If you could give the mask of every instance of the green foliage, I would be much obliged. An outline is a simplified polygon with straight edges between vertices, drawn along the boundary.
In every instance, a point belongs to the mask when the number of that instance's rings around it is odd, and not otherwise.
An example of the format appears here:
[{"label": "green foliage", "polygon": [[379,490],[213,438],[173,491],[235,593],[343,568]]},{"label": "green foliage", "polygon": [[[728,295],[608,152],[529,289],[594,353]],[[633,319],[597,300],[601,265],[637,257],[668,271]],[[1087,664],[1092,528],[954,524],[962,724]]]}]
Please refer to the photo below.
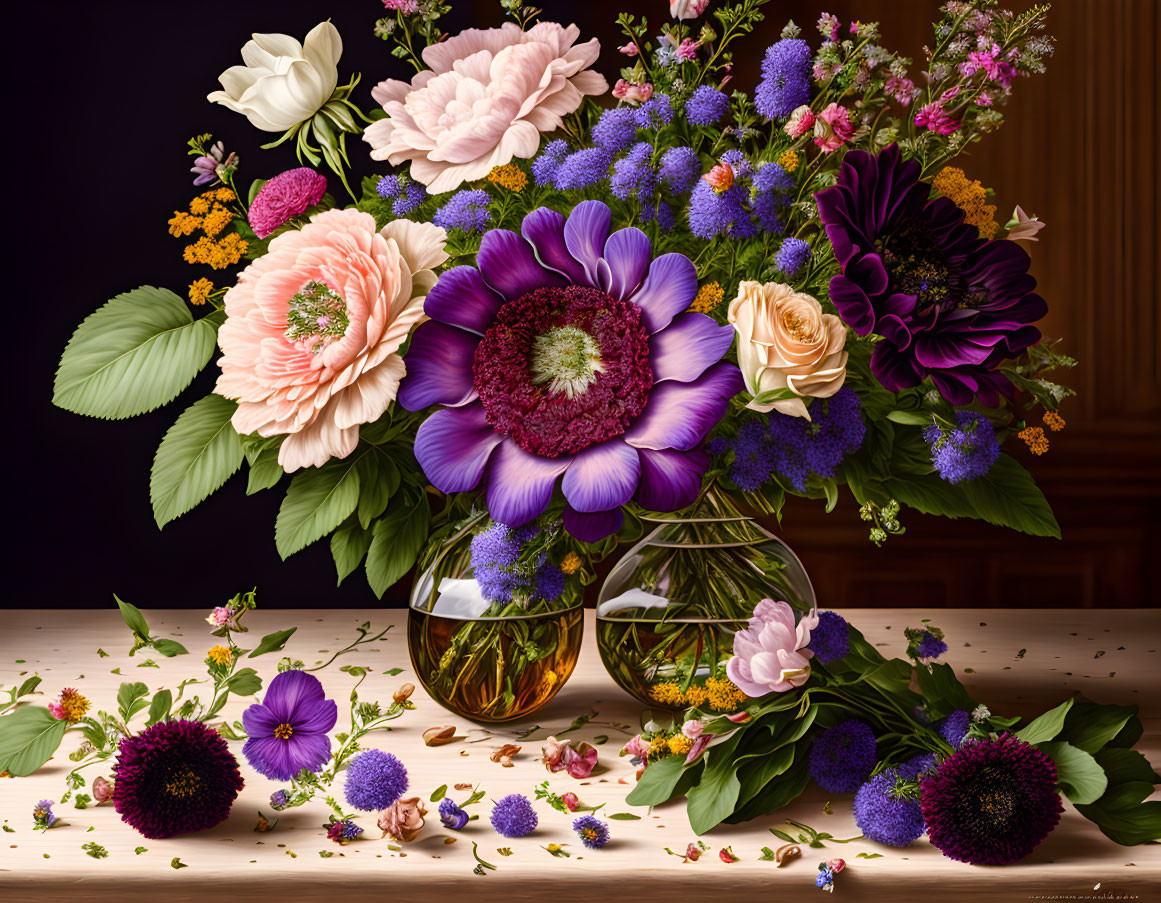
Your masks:
[{"label": "green foliage", "polygon": [[195,321],[185,301],[169,290],[145,286],[115,297],[83,321],[72,336],[62,356],[54,384],[54,404],[72,412],[107,419],[124,419],[152,410],[173,400],[208,363],[215,349],[217,329],[225,316],[217,311]]},{"label": "green foliage", "polygon": [[139,682],[132,683],[124,682],[120,686],[117,696],[118,710],[123,723],[128,723],[134,715],[149,705],[145,697],[149,695],[149,689],[146,684]]},{"label": "green foliage", "polygon": [[29,776],[49,760],[57,750],[67,727],[67,722],[56,718],[45,708],[28,706],[0,718],[0,771],[6,771],[15,777]]},{"label": "green foliage", "polygon": [[190,510],[219,488],[241,465],[243,454],[241,440],[230,421],[237,404],[216,394],[210,394],[196,402],[184,411],[163,438],[154,459],[150,482],[150,496],[156,522],[161,527]]},{"label": "green foliage", "polygon": [[285,473],[278,461],[279,450],[284,437],[280,436],[264,438],[252,434],[241,438],[242,443],[249,470],[248,474],[247,495],[252,495],[262,490],[271,488],[277,484]]},{"label": "green foliage", "polygon": [[386,512],[373,526],[372,539],[367,552],[366,568],[367,578],[373,592],[380,598],[388,588],[410,571],[421,551],[427,538],[430,516],[430,510],[423,493],[413,493],[409,504],[401,504]]},{"label": "green foliage", "polygon": [[359,499],[358,460],[369,451],[360,449],[346,459],[332,459],[321,467],[305,469],[295,475],[280,508],[276,523],[276,546],[282,558],[286,558],[335,529],[354,511]]},{"label": "green foliage", "polygon": [[1052,740],[1060,733],[1064,725],[1065,718],[1075,701],[1070,699],[1038,717],[1017,732],[1016,736],[1023,741],[1033,745]]},{"label": "green foliage", "polygon": [[1055,762],[1057,773],[1057,783],[1067,797],[1074,805],[1091,804],[1100,798],[1107,788],[1108,780],[1104,771],[1093,756],[1066,742],[1041,742],[1037,747]]},{"label": "green foliage", "polygon": [[263,636],[257,648],[248,655],[251,658],[274,651],[281,651],[289,639],[296,631],[298,627],[293,627],[274,632]]}]

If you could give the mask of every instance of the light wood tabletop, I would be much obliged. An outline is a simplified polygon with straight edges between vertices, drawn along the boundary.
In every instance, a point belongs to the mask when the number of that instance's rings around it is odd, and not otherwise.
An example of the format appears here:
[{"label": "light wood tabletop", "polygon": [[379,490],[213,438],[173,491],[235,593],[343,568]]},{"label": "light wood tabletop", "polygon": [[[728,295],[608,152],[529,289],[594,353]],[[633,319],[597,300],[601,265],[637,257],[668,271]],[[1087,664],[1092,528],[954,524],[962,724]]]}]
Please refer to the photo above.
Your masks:
[{"label": "light wood tabletop", "polygon": [[[769,830],[793,819],[840,838],[856,837],[850,795],[830,795],[813,786],[790,807],[742,825],[722,827],[701,838],[710,848],[697,863],[670,856],[694,840],[681,803],[650,810],[625,805],[635,772],[617,750],[640,723],[641,706],[615,686],[600,664],[589,610],[584,648],[576,672],[558,696],[528,723],[502,727],[490,735],[441,708],[419,688],[412,699],[417,705],[363,745],[395,753],[408,768],[412,794],[427,800],[440,785],[473,784],[486,791],[485,800],[469,809],[482,816],[457,833],[441,827],[433,803],[420,837],[404,846],[380,838],[372,816],[360,819],[366,833],[345,847],[328,842],[323,826],[329,811],[321,801],[281,813],[273,831],[255,832],[260,810],[270,817],[269,794],[280,786],[252,770],[233,741],[246,784],[227,821],[210,831],[163,841],[148,841],[120,821],[110,802],[78,811],[71,802],[55,807],[62,824],[43,833],[32,831],[32,808],[40,799],[60,799],[80,734],[71,732],[54,758],[31,777],[0,780],[0,901],[123,900],[132,894],[166,899],[297,900],[448,899],[467,890],[473,901],[619,897],[702,900],[709,894],[741,900],[822,900],[814,883],[818,861],[841,856],[848,867],[836,877],[835,895],[851,900],[951,899],[1030,900],[1161,899],[1161,846],[1118,847],[1068,805],[1059,827],[1022,863],[1005,867],[974,867],[946,859],[924,839],[900,850],[861,840],[810,850],[783,867],[760,859],[761,849],[782,844]],[[1138,746],[1157,768],[1161,759],[1161,612],[1141,610],[950,610],[848,609],[841,612],[887,655],[904,654],[903,630],[928,616],[947,633],[949,661],[975,696],[997,713],[1031,716],[1077,693],[1097,703],[1139,704],[1145,732]],[[168,659],[155,654],[127,656],[131,637],[115,611],[11,611],[0,629],[0,686],[9,687],[36,673],[44,679],[34,703],[44,705],[65,687],[76,687],[98,708],[112,710],[122,680],[173,688],[184,678],[206,676],[200,658],[215,641],[201,611],[147,610],[153,634],[179,640],[192,654]],[[251,637],[298,624],[284,653],[313,665],[347,644],[362,621],[393,629],[381,640],[348,654],[318,672],[329,697],[339,700],[341,731],[353,678],[339,667],[358,664],[370,670],[359,696],[387,703],[398,685],[416,681],[407,655],[405,611],[280,611],[261,608],[246,617]],[[487,822],[490,801],[515,791],[528,795],[546,778],[558,795],[573,790],[585,805],[605,804],[602,814],[631,813],[639,820],[609,820],[613,840],[603,850],[585,850],[570,829],[571,818],[538,801],[539,828],[517,841],[501,838]],[[598,769],[588,781],[548,773],[538,760],[543,739],[588,712],[598,713],[572,736],[600,744]],[[523,741],[509,768],[490,760],[491,752],[513,734],[535,724],[543,727]],[[456,725],[457,740],[428,749],[420,735],[434,725]],[[267,681],[275,672],[279,652],[249,661]],[[496,869],[473,875],[472,844]],[[233,721],[253,699],[233,699],[222,714]],[[81,849],[89,841],[107,848],[108,858],[93,859]],[[548,844],[566,844],[567,859],[547,852]],[[717,854],[727,846],[739,860],[728,865]]]}]

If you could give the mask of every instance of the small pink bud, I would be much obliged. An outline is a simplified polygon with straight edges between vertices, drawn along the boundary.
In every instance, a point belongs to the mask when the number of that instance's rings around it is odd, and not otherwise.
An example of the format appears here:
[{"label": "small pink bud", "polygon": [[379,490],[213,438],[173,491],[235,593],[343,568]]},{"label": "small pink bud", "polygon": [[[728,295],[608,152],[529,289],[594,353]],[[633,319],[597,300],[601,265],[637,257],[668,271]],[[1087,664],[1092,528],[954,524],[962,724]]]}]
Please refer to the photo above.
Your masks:
[{"label": "small pink bud", "polygon": [[692,842],[688,844],[685,854],[686,858],[692,861],[697,861],[702,854],[701,848],[695,843]]},{"label": "small pink bud", "polygon": [[827,866],[835,873],[841,872],[846,866],[845,860],[841,858],[835,858],[827,861]]},{"label": "small pink bud", "polygon": [[114,790],[114,785],[103,777],[99,776],[94,779],[92,786],[92,796],[95,801],[99,803],[107,801],[113,798]]},{"label": "small pink bud", "polygon": [[47,703],[48,710],[53,717],[59,720],[65,720],[66,717],[63,708],[60,703],[54,702]]},{"label": "small pink bud", "polygon": [[562,800],[570,812],[576,810],[580,804],[579,799],[575,793],[571,792],[567,792],[562,795]]},{"label": "small pink bud", "polygon": [[625,55],[632,57],[639,55],[639,50],[635,42],[630,42],[618,48],[619,52]]}]

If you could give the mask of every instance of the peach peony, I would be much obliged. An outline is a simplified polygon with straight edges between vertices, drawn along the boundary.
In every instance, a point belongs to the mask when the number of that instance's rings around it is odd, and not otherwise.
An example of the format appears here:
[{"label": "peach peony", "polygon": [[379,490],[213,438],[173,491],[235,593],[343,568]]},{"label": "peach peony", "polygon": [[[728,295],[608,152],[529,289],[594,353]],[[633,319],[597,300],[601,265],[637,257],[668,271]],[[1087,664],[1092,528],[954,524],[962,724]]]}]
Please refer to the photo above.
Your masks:
[{"label": "peach peony", "polygon": [[356,447],[360,425],[378,420],[394,397],[406,368],[398,350],[423,314],[423,300],[435,281],[434,269],[446,260],[444,231],[436,226],[397,219],[377,232],[373,216],[351,209],[317,213],[303,229],[281,234],[270,242],[268,253],[248,266],[225,296],[227,319],[218,333],[221,372],[215,392],[240,402],[231,422],[240,434],[286,435],[279,452],[279,464],[288,472],[349,455]]},{"label": "peach peony", "polygon": [[814,655],[808,647],[811,631],[818,625],[818,616],[814,610],[802,616],[796,626],[794,611],[786,602],[763,599],[756,607],[747,629],[734,634],[733,656],[727,663],[727,677],[750,697],[759,697],[771,692],[784,692],[804,684],[810,675],[809,659]]},{"label": "peach peony", "polygon": [[[738,333],[737,345],[738,361],[747,388],[752,395],[775,389],[788,389],[802,396],[825,398],[834,395],[844,384],[848,355],[845,350],[846,328],[838,316],[823,313],[819,302],[811,296],[796,292],[786,284],[744,281],[739,284],[738,296],[729,305],[728,320]],[[764,412],[775,410],[787,415],[811,419],[802,399],[792,398],[765,404],[750,402],[747,407]]]},{"label": "peach peony", "polygon": [[563,116],[579,108],[584,95],[600,95],[609,87],[604,77],[588,69],[599,56],[599,42],[595,39],[573,47],[580,29],[543,21],[526,32],[510,22],[493,29],[470,29],[423,50],[422,57],[431,68],[415,75],[410,84],[389,78],[372,89],[372,97],[381,104],[388,117],[368,126],[363,137],[372,147],[371,158],[397,165],[410,160],[412,176],[435,194],[451,191],[467,181],[478,179],[514,158],[531,158],[538,150],[541,133],[559,128]]}]

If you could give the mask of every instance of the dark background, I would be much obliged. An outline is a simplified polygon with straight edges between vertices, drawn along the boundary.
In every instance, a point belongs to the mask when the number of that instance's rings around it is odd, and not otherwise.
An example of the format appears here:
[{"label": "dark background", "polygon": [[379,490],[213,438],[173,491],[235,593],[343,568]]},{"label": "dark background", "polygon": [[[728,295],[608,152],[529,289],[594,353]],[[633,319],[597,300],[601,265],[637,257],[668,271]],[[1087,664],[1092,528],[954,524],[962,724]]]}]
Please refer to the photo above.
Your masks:
[{"label": "dark background", "polygon": [[[355,100],[368,109],[373,83],[409,72],[370,31],[382,8],[377,0],[242,0],[233,4],[25,3],[9,14],[5,177],[9,214],[5,305],[23,325],[12,333],[7,442],[8,608],[108,606],[112,591],[142,607],[206,607],[257,584],[262,605],[276,607],[363,607],[378,604],[358,572],[337,589],[325,541],[280,562],[272,541],[280,490],[245,497],[245,477],[236,476],[206,502],[158,532],[147,497],[152,452],[179,411],[213,387],[213,367],[171,406],[128,421],[98,421],[52,407],[52,380],[59,354],[76,325],[109,297],[142,284],[166,286],[181,294],[197,273],[180,259],[183,243],[167,235],[166,220],[193,195],[184,143],[195,133],[212,132],[241,154],[240,186],[297,164],[290,149],[258,150],[272,136],[256,132],[241,116],[205,101],[252,31],[284,32],[299,37],[329,14],[345,40],[339,80],[364,72]],[[1155,562],[1161,559],[1161,377],[1157,276],[1157,9],[1153,0],[1060,0],[1049,19],[1060,46],[1047,76],[1020,81],[1003,128],[959,165],[995,189],[1001,223],[1017,202],[1049,223],[1033,252],[1035,272],[1052,311],[1042,326],[1083,363],[1062,379],[1081,393],[1062,409],[1069,425],[1043,459],[1027,460],[1063,525],[1064,541],[1025,537],[975,522],[940,520],[905,511],[907,534],[875,550],[847,497],[830,516],[812,501],[789,504],[781,531],[807,564],[824,606],[1156,606],[1161,598]],[[843,0],[822,4],[843,19],[880,20],[885,44],[919,60],[938,6],[928,0]],[[614,82],[618,64],[615,10],[646,13],[656,26],[669,17],[666,0],[574,4],[549,1],[544,18],[575,22],[605,48],[598,67]],[[793,17],[814,45],[818,0],[778,0],[738,58],[735,86],[753,87],[762,50]],[[458,2],[444,30],[501,24],[499,4]],[[354,141],[355,178],[373,171],[363,143]],[[383,604],[400,604],[406,580],[389,592]]]}]

